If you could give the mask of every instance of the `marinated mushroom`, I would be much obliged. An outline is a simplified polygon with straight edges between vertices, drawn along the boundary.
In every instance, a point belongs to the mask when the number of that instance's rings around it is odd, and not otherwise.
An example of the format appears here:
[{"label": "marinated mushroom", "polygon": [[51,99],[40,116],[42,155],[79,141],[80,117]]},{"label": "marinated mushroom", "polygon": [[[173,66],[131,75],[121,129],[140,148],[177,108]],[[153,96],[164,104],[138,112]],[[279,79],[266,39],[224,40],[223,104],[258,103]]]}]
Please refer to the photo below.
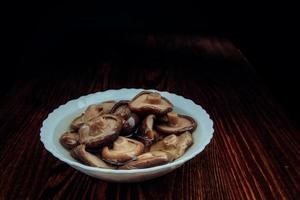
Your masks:
[{"label": "marinated mushroom", "polygon": [[82,162],[87,165],[94,167],[105,168],[114,168],[103,161],[98,157],[97,156],[90,153],[85,150],[85,145],[78,145],[78,146],[73,149],[72,148],[71,155],[72,157]]},{"label": "marinated mushroom", "polygon": [[96,117],[100,115],[109,113],[116,102],[114,101],[106,101],[99,104],[95,104],[88,106],[84,113],[83,113],[78,117],[73,120],[71,124],[71,129],[75,130],[75,131],[79,129],[83,124]]},{"label": "marinated mushroom", "polygon": [[107,162],[117,165],[122,165],[126,162],[136,159],[137,156],[143,153],[144,149],[144,147],[143,143],[139,142],[139,141],[120,136],[119,136],[117,140],[115,140],[113,144],[113,148],[105,147],[102,150],[102,158]]},{"label": "marinated mushroom", "polygon": [[75,147],[79,144],[79,134],[77,133],[71,132],[67,132],[63,134],[60,138],[60,142],[65,148],[70,149],[74,148]]},{"label": "marinated mushroom", "polygon": [[176,159],[182,156],[186,151],[193,143],[193,141],[191,133],[187,131],[178,136],[174,135],[175,134],[169,135],[162,140],[152,145],[150,149],[150,153],[152,151],[162,151],[170,153],[174,158],[175,159]]},{"label": "marinated mushroom", "polygon": [[139,122],[139,118],[137,114],[134,113],[130,110],[128,105],[129,101],[120,101],[114,105],[110,112],[110,113],[115,115],[123,119],[123,123],[121,133],[121,135],[132,135],[132,134],[137,128]]},{"label": "marinated mushroom", "polygon": [[[78,117],[72,121],[69,131],[63,134],[60,138],[60,142],[66,149],[70,149],[71,156],[85,164],[91,166],[96,167],[118,169],[134,169],[152,167],[168,163],[182,156],[193,143],[192,132],[196,129],[197,125],[196,121],[191,117],[173,112],[173,104],[156,92],[143,91],[138,94],[130,101],[126,100],[122,100],[118,102],[112,101],[108,101],[97,104],[91,105]],[[135,137],[133,139],[128,137]]]},{"label": "marinated mushroom", "polygon": [[82,113],[82,114],[74,119],[71,123],[70,128],[74,131],[78,131],[79,129],[87,120],[85,120],[84,113]]},{"label": "marinated mushroom", "polygon": [[79,130],[79,136],[80,134],[79,140],[80,144],[86,144],[86,147],[91,148],[96,148],[107,145],[111,143],[115,140],[116,140],[120,131],[122,127],[122,123],[121,119],[114,115],[108,114],[104,114],[92,119],[84,124]]},{"label": "marinated mushroom", "polygon": [[153,143],[158,136],[158,134],[153,128],[154,123],[155,115],[151,114],[147,116],[143,121],[140,128],[138,137],[144,142],[147,146]]},{"label": "marinated mushroom", "polygon": [[169,162],[173,161],[173,159],[172,155],[167,152],[159,151],[151,151],[153,152],[148,152],[141,155],[137,157],[137,160],[129,162],[126,164],[120,167],[119,169],[132,169],[145,168],[152,167],[165,164]]},{"label": "marinated mushroom", "polygon": [[130,101],[129,106],[129,107],[132,111],[144,114],[144,113],[151,114],[162,115],[172,111],[173,107],[172,103],[168,100],[160,95],[160,94],[156,92],[152,92],[144,91],[137,95]]},{"label": "marinated mushroom", "polygon": [[177,135],[186,131],[191,131],[191,132],[196,129],[197,125],[196,121],[191,117],[190,116],[182,115],[178,114],[174,112],[169,112],[171,113],[167,113],[168,122],[155,125],[155,127],[160,133],[169,134],[177,134]]}]

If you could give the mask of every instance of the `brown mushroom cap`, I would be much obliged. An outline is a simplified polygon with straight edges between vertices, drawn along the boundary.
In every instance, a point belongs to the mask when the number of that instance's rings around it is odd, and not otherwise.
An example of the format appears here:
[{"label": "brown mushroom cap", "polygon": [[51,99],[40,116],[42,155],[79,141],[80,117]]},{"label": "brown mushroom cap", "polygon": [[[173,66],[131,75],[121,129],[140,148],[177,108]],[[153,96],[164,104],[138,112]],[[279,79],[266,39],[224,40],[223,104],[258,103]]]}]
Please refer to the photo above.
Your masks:
[{"label": "brown mushroom cap", "polygon": [[136,129],[139,122],[140,121],[138,115],[137,115],[131,111],[128,105],[129,101],[125,100],[121,100],[123,101],[120,101],[114,105],[110,112],[110,114],[113,114],[123,119],[123,124],[121,132],[122,135],[125,135],[133,133]]},{"label": "brown mushroom cap", "polygon": [[110,112],[112,108],[116,103],[115,101],[106,101],[99,104],[95,104],[88,106],[88,107],[83,114],[73,120],[71,124],[71,129],[76,130],[78,130],[83,124],[96,117],[100,115],[109,113]]},{"label": "brown mushroom cap", "polygon": [[82,162],[87,165],[94,167],[105,168],[113,168],[113,167],[107,164],[98,157],[97,156],[90,153],[85,150],[85,145],[78,145],[78,146],[71,150],[71,156],[76,159]]},{"label": "brown mushroom cap", "polygon": [[162,115],[168,112],[172,111],[173,107],[172,103],[168,100],[160,95],[160,94],[156,92],[152,92],[144,91],[142,92],[141,92],[132,99],[129,104],[129,107],[132,111],[140,113],[154,114],[158,115]]},{"label": "brown mushroom cap", "polygon": [[117,102],[112,108],[110,112],[110,114],[113,114],[126,119],[130,116],[131,112],[131,111],[128,106],[129,101],[127,100],[120,100],[122,101]]},{"label": "brown mushroom cap", "polygon": [[117,140],[114,141],[112,150],[111,148],[110,150],[107,146],[102,149],[102,158],[106,161],[113,164],[120,165],[124,164],[126,162],[131,160],[136,159],[137,156],[143,153],[144,149],[144,147],[143,143],[139,142],[139,141],[120,136],[119,136]]},{"label": "brown mushroom cap", "polygon": [[78,144],[79,146],[79,134],[77,133],[71,132],[67,132],[63,134],[60,138],[60,142],[65,148],[70,149],[71,149],[77,146]]},{"label": "brown mushroom cap", "polygon": [[161,124],[155,125],[155,127],[160,133],[171,134],[178,134],[182,133],[186,131],[190,131],[191,132],[196,129],[197,125],[196,121],[191,117],[190,116],[182,115],[172,112],[168,113],[167,112],[168,121],[167,123],[163,123]]},{"label": "brown mushroom cap", "polygon": [[122,126],[122,122],[121,119],[116,116],[109,114],[106,114],[99,116],[89,121],[84,125],[80,128],[79,133],[80,134],[79,141],[81,144],[85,144],[89,148],[95,148],[110,144],[111,143],[115,140],[116,140],[120,131]]},{"label": "brown mushroom cap", "polygon": [[126,164],[120,167],[119,169],[135,169],[152,167],[165,164],[173,160],[173,157],[168,152],[158,151],[151,151],[153,152],[148,152],[141,155],[137,157],[137,160],[129,162]]},{"label": "brown mushroom cap", "polygon": [[144,119],[141,125],[138,137],[147,145],[148,145],[152,144],[157,137],[158,137],[158,133],[153,129],[154,123],[155,115],[151,114]]},{"label": "brown mushroom cap", "polygon": [[177,136],[173,134],[166,137],[162,140],[156,143],[151,146],[150,151],[162,151],[170,153],[174,158],[175,159],[176,159],[182,156],[186,151],[193,143],[193,139],[191,133],[187,131],[187,132],[180,134],[182,135]]}]

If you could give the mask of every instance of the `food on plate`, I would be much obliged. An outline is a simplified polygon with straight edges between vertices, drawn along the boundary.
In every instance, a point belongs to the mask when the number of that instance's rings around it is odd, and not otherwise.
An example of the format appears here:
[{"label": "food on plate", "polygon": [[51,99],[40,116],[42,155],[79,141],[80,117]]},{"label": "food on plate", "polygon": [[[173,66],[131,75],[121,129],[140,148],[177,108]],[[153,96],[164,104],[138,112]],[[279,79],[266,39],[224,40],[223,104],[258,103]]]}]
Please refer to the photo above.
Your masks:
[{"label": "food on plate", "polygon": [[110,113],[119,117],[122,119],[122,127],[120,135],[129,136],[134,133],[138,126],[140,118],[139,117],[137,114],[131,111],[128,105],[129,101],[123,100],[124,101],[120,101],[113,106],[110,112]]},{"label": "food on plate", "polygon": [[170,153],[174,158],[175,159],[176,159],[182,156],[186,151],[193,143],[193,141],[191,133],[187,131],[188,132],[182,133],[182,134],[178,136],[173,134],[171,135],[169,135],[164,138],[151,146],[150,151],[162,151]]},{"label": "food on plate", "polygon": [[158,151],[151,151],[138,156],[136,160],[128,163],[120,167],[120,169],[132,169],[145,168],[152,167],[160,165],[165,164],[172,161],[173,159],[172,154],[171,156],[168,152]]},{"label": "food on plate", "polygon": [[168,113],[168,112],[172,111],[173,107],[172,103],[168,100],[160,95],[160,94],[156,92],[152,92],[144,91],[137,95],[131,100],[129,104],[129,108],[134,112],[140,113],[143,114],[151,114],[160,115]]},{"label": "food on plate", "polygon": [[97,156],[93,154],[86,151],[86,149],[85,145],[81,144],[82,145],[79,145],[73,149],[71,151],[71,156],[87,165],[94,167],[105,168],[112,168],[114,167],[109,165],[103,161]]},{"label": "food on plate", "polygon": [[146,116],[142,123],[140,127],[139,135],[138,136],[145,144],[147,146],[153,143],[158,137],[159,136],[156,130],[154,130],[154,125],[155,115],[151,114],[147,116]]},{"label": "food on plate", "polygon": [[121,119],[114,115],[108,114],[104,114],[92,119],[80,127],[79,132],[79,140],[80,144],[84,144],[88,147],[91,148],[95,148],[110,144],[112,142],[116,139],[117,139],[119,133],[122,127],[122,123]]},{"label": "food on plate", "polygon": [[108,101],[97,104],[94,104],[89,106],[84,113],[83,113],[78,117],[73,120],[70,126],[72,128],[70,129],[78,130],[81,126],[89,121],[94,118],[100,115],[109,113],[110,112],[112,108],[116,103],[115,101]]},{"label": "food on plate", "polygon": [[190,131],[192,132],[197,126],[197,124],[193,118],[189,116],[183,115],[178,114],[174,112],[171,112],[167,113],[167,122],[161,123],[157,123],[159,124],[155,125],[156,130],[164,134],[180,134],[186,131]]},{"label": "food on plate", "polygon": [[67,132],[63,134],[60,138],[60,142],[65,148],[70,149],[71,149],[79,145],[79,134],[77,133],[71,132]]},{"label": "food on plate", "polygon": [[60,142],[65,148],[69,150],[72,157],[84,164],[94,167],[126,170],[153,167],[165,164],[173,161],[181,157],[193,143],[192,133],[197,127],[196,121],[190,116],[179,114],[173,110],[173,104],[166,98],[156,92],[144,91],[136,95],[132,100],[108,101],[88,106],[84,113],[73,120],[68,131],[61,135]]},{"label": "food on plate", "polygon": [[113,142],[113,146],[114,147],[110,148],[106,145],[102,150],[102,157],[106,162],[117,165],[122,165],[127,162],[136,159],[136,157],[143,153],[144,149],[144,145],[143,143],[136,140],[127,138],[125,137],[119,136],[118,139]]}]

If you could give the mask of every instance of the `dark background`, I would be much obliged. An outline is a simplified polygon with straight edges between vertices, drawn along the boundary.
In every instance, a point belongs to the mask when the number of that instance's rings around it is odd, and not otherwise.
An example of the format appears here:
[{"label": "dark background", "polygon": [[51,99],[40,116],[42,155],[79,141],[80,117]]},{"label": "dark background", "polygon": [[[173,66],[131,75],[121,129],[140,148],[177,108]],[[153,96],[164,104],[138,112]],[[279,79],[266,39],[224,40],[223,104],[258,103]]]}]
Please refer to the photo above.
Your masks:
[{"label": "dark background", "polygon": [[53,79],[61,78],[57,70],[72,73],[80,68],[97,67],[98,63],[131,56],[136,48],[132,42],[146,34],[177,35],[199,35],[229,38],[244,54],[273,94],[286,110],[292,119],[298,122],[297,114],[299,110],[297,93],[299,92],[299,82],[297,69],[299,64],[294,57],[297,57],[295,49],[296,34],[293,27],[297,26],[295,13],[287,5],[272,3],[265,5],[248,1],[242,3],[230,5],[224,3],[208,5],[187,3],[160,5],[153,2],[135,3],[131,5],[126,2],[87,3],[34,1],[12,2],[5,6],[2,28],[5,34],[3,40],[5,53],[2,66],[8,71],[2,74],[1,85],[4,90],[17,80],[26,80],[38,77],[47,77]]}]

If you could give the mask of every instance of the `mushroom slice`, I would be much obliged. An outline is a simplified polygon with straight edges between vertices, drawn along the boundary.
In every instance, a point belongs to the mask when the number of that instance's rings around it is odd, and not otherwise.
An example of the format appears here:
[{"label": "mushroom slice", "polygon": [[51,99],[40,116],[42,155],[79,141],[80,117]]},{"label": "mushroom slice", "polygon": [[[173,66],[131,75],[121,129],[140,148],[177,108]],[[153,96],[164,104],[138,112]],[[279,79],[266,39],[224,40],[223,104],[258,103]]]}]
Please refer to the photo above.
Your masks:
[{"label": "mushroom slice", "polygon": [[158,134],[153,128],[154,123],[155,115],[151,114],[144,119],[140,128],[139,134],[138,137],[143,140],[143,141],[147,146],[153,143],[154,141],[158,136]]},{"label": "mushroom slice", "polygon": [[80,128],[79,133],[80,136],[79,139],[80,144],[86,144],[86,147],[91,148],[97,148],[103,146],[108,145],[117,139],[117,138],[122,126],[122,122],[121,119],[116,116],[109,114],[104,114],[92,119]]},{"label": "mushroom slice", "polygon": [[113,148],[109,149],[107,146],[102,149],[102,156],[103,160],[112,164],[119,165],[123,165],[125,162],[136,159],[136,155],[137,156],[143,153],[144,149],[144,147],[143,143],[139,142],[139,141],[120,136],[119,136],[117,140],[113,143]]},{"label": "mushroom slice", "polygon": [[165,114],[171,111],[172,111],[173,107],[172,103],[168,100],[160,95],[160,94],[156,92],[152,92],[144,91],[137,95],[130,101],[129,106],[130,109],[135,112],[142,113],[152,114],[161,115]]},{"label": "mushroom slice", "polygon": [[187,131],[178,136],[177,136],[173,134],[166,137],[162,140],[154,144],[150,147],[150,151],[162,151],[170,153],[174,158],[175,159],[176,159],[182,156],[186,151],[193,143],[193,141],[191,133]]},{"label": "mushroom slice", "polygon": [[111,111],[112,107],[117,103],[114,101],[106,101],[99,104],[95,104],[91,105],[86,109],[85,114],[85,118],[87,121],[96,117],[103,114],[107,114]]},{"label": "mushroom slice", "polygon": [[87,165],[94,167],[105,168],[113,168],[113,167],[107,164],[98,157],[97,156],[90,153],[85,150],[85,145],[78,145],[78,146],[71,150],[71,156],[76,159]]},{"label": "mushroom slice", "polygon": [[123,119],[123,123],[121,133],[121,135],[131,135],[137,128],[138,122],[139,124],[139,119],[138,115],[137,115],[130,110],[128,105],[129,101],[123,100],[115,104],[111,110],[110,113],[115,115]]},{"label": "mushroom slice", "polygon": [[71,128],[74,130],[78,130],[83,124],[96,117],[100,115],[109,113],[110,112],[112,108],[116,103],[115,101],[106,101],[99,104],[95,104],[88,106],[84,113],[83,113],[78,117],[73,120],[71,124]]},{"label": "mushroom slice", "polygon": [[174,112],[169,112],[171,113],[167,113],[168,122],[156,125],[155,127],[160,133],[171,134],[180,134],[186,131],[190,131],[191,132],[196,129],[197,125],[196,121],[191,117],[190,116],[182,115],[178,114]]},{"label": "mushroom slice", "polygon": [[120,167],[119,169],[132,169],[145,168],[152,167],[165,164],[173,160],[173,159],[172,155],[167,152],[159,151],[151,151],[153,152],[148,152],[141,155],[137,157],[137,160],[129,162],[126,164]]},{"label": "mushroom slice", "polygon": [[60,142],[65,148],[70,149],[71,149],[77,146],[78,144],[79,146],[79,134],[77,133],[71,132],[67,132],[63,134],[60,138]]},{"label": "mushroom slice", "polygon": [[70,128],[75,131],[78,131],[81,126],[85,123],[84,113],[82,113],[82,114],[74,119],[71,123]]}]

